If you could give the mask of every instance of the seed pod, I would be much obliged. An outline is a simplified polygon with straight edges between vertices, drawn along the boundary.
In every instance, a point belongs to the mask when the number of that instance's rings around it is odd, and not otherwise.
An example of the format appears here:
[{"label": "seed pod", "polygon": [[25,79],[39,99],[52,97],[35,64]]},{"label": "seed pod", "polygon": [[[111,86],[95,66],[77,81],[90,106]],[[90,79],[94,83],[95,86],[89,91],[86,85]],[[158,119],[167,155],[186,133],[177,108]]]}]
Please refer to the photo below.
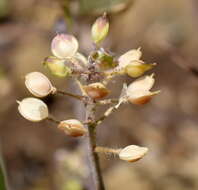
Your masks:
[{"label": "seed pod", "polygon": [[142,105],[147,103],[151,100],[153,96],[159,93],[160,91],[153,92],[147,91],[136,91],[132,94],[131,95],[128,99],[130,103],[138,105]]},{"label": "seed pod", "polygon": [[98,51],[97,53],[96,60],[98,61],[98,65],[101,70],[106,70],[115,68],[117,65],[117,63],[114,59],[114,57],[106,52],[104,52]]},{"label": "seed pod", "polygon": [[84,89],[88,96],[94,99],[99,99],[103,98],[109,94],[109,90],[101,83],[97,82],[98,83],[93,83],[86,86],[84,86]]},{"label": "seed pod", "polygon": [[85,66],[88,64],[88,61],[86,57],[81,53],[77,52],[74,57],[79,61]]},{"label": "seed pod", "polygon": [[106,14],[104,14],[104,15],[98,18],[92,26],[92,31],[91,29],[92,37],[93,41],[97,44],[104,40],[108,33],[109,29],[109,24]]},{"label": "seed pod", "polygon": [[18,109],[20,114],[26,119],[33,122],[38,122],[42,120],[47,118],[48,116],[48,108],[46,104],[42,101],[39,99],[30,97],[24,99],[20,102],[21,101],[17,101],[18,105],[19,103]]},{"label": "seed pod", "polygon": [[52,74],[58,77],[63,77],[70,76],[72,72],[71,68],[65,64],[65,60],[60,59],[53,56],[50,56],[46,58],[43,63],[45,67],[46,66],[49,69]]},{"label": "seed pod", "polygon": [[72,35],[64,34],[57,34],[53,39],[51,45],[51,50],[54,56],[55,56],[59,58],[66,58],[74,56],[78,49],[78,42],[76,38]]},{"label": "seed pod", "polygon": [[120,69],[121,68],[124,68],[129,64],[134,61],[136,61],[140,60],[141,56],[142,56],[142,53],[139,47],[138,49],[134,49],[130,50],[124,54],[120,56],[118,60],[119,64]]},{"label": "seed pod", "polygon": [[136,80],[128,86],[126,93],[128,98],[128,101],[134,104],[140,105],[148,103],[154,95],[158,94],[160,91],[151,92],[150,90],[154,84],[155,79],[154,81],[153,75],[149,76],[146,76]]},{"label": "seed pod", "polygon": [[126,161],[130,162],[134,162],[139,160],[145,156],[148,151],[148,148],[144,147],[142,147],[135,145],[130,145],[126,147],[120,151],[119,156],[120,159]]},{"label": "seed pod", "polygon": [[46,76],[39,72],[30,72],[32,73],[28,73],[25,77],[25,84],[27,88],[34,96],[39,97],[44,97],[50,94],[56,93],[55,92],[56,90],[52,85],[50,81]]},{"label": "seed pod", "polygon": [[142,61],[138,60],[137,61],[133,61],[126,66],[125,68],[125,72],[130,76],[135,78],[138,77],[142,76],[145,72],[153,68],[156,64],[147,64]]},{"label": "seed pod", "polygon": [[62,130],[68,135],[73,137],[77,137],[85,135],[87,132],[87,131],[83,125],[79,120],[73,119],[69,119],[71,120],[67,120],[61,121],[59,125],[58,124],[58,128]]}]

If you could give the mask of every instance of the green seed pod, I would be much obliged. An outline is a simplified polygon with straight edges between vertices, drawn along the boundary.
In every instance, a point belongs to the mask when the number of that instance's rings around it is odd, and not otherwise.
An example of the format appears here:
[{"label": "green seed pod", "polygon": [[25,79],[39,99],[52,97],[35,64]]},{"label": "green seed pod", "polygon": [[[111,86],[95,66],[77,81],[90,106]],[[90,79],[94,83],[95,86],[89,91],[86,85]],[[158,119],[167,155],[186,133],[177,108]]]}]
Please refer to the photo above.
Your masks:
[{"label": "green seed pod", "polygon": [[24,99],[20,102],[21,101],[17,101],[18,105],[19,103],[18,109],[20,114],[26,119],[33,122],[38,122],[42,120],[47,118],[48,116],[48,108],[46,104],[42,101],[39,99],[30,97]]},{"label": "green seed pod", "polygon": [[151,69],[157,64],[153,63],[155,64],[147,64],[142,61],[138,60],[137,61],[133,61],[126,66],[125,68],[125,72],[130,76],[135,78],[138,77],[142,76],[145,72]]},{"label": "green seed pod", "polygon": [[43,64],[49,69],[52,74],[58,77],[63,77],[70,76],[72,72],[71,68],[67,66],[66,67],[65,60],[63,60],[53,56],[50,56],[45,59]]},{"label": "green seed pod", "polygon": [[104,14],[104,15],[98,18],[92,26],[92,31],[91,29],[92,37],[93,41],[97,44],[104,40],[108,33],[109,29],[109,24],[108,20],[106,16],[106,14]]},{"label": "green seed pod", "polygon": [[98,53],[96,59],[98,62],[100,69],[105,70],[112,69],[116,67],[117,66],[117,62],[113,59],[115,58],[109,54],[105,52],[102,52],[98,51]]}]

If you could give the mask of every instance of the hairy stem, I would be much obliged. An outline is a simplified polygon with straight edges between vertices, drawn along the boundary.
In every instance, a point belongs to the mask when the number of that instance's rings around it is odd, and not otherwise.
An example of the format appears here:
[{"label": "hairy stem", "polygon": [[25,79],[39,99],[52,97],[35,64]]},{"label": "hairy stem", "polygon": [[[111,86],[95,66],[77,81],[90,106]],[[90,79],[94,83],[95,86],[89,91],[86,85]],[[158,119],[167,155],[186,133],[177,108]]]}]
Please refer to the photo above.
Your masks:
[{"label": "hairy stem", "polygon": [[96,147],[95,148],[95,152],[100,153],[106,154],[110,153],[116,155],[118,155],[122,149],[115,149],[107,147],[98,146]]},{"label": "hairy stem", "polygon": [[[94,151],[96,146],[96,127],[93,123],[90,123],[87,125],[88,129],[88,154],[90,161],[90,166],[93,178],[95,185],[95,186],[94,190],[105,190],[104,184],[103,181],[100,167],[98,154]],[[96,105],[92,102],[86,105],[86,119],[87,121],[92,120],[92,122],[95,118],[95,107]]]}]

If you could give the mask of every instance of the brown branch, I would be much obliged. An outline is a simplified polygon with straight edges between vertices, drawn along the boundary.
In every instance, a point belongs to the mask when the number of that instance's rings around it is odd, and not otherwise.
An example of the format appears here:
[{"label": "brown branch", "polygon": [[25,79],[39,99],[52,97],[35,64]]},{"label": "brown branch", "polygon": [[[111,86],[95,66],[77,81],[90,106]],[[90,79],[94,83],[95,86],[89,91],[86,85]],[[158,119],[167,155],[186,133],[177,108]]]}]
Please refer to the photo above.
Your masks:
[{"label": "brown branch", "polygon": [[[104,183],[102,177],[99,161],[99,158],[96,152],[94,151],[96,146],[96,127],[94,123],[90,123],[87,125],[88,131],[88,146],[89,144],[88,152],[90,161],[90,165],[92,173],[93,179],[94,177],[95,186],[94,190],[105,190]],[[92,122],[95,118],[95,106],[96,106],[93,102],[89,102],[86,106],[86,120],[89,121],[91,120]]]},{"label": "brown branch", "polygon": [[59,90],[55,91],[59,94],[69,96],[76,99],[83,101],[87,98],[84,96],[74,94],[67,92]]},{"label": "brown branch", "polygon": [[180,67],[189,72],[196,77],[198,77],[198,69],[191,65],[181,56],[177,53],[172,53],[170,57],[172,61]]},{"label": "brown branch", "polygon": [[56,124],[59,124],[61,122],[51,116],[50,116],[45,119]]},{"label": "brown branch", "polygon": [[102,100],[96,101],[97,106],[98,105],[105,105],[117,103],[120,101],[117,99],[104,99],[106,100]]},{"label": "brown branch", "polygon": [[107,154],[111,153],[110,154],[118,155],[120,153],[121,149],[115,149],[106,147],[98,146],[95,148],[95,152],[100,153]]}]

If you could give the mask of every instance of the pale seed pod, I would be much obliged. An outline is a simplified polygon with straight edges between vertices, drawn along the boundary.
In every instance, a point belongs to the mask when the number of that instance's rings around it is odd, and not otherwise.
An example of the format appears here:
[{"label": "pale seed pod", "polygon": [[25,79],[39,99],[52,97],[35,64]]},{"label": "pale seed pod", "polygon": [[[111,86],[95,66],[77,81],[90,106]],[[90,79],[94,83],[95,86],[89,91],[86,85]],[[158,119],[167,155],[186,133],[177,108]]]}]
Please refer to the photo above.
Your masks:
[{"label": "pale seed pod", "polygon": [[130,63],[125,67],[125,71],[130,77],[134,77],[134,78],[142,76],[145,72],[151,69],[157,64],[153,63],[155,64],[147,64],[142,61],[138,60],[134,61],[133,61]]},{"label": "pale seed pod", "polygon": [[153,96],[159,93],[160,91],[153,92],[140,90],[141,91],[137,91],[133,92],[134,93],[130,95],[128,99],[129,102],[133,104],[140,105],[146,104],[147,103],[151,100]]},{"label": "pale seed pod", "polygon": [[58,57],[52,56],[50,56],[46,58],[43,63],[49,70],[52,74],[58,77],[63,77],[70,76],[72,72],[71,68],[70,67],[66,65],[65,60],[57,58]]},{"label": "pale seed pod", "polygon": [[25,85],[27,88],[34,96],[39,97],[44,97],[50,94],[52,94],[56,92],[56,88],[53,87],[49,79],[43,74],[39,72],[30,72],[32,73],[28,73],[25,77]]},{"label": "pale seed pod", "polygon": [[139,160],[144,157],[147,153],[148,152],[148,148],[146,147],[142,147],[135,145],[130,145],[126,147],[121,150],[119,154],[119,158],[122,160],[130,162],[134,162]]},{"label": "pale seed pod", "polygon": [[76,38],[72,35],[66,34],[57,34],[53,39],[51,45],[51,50],[54,56],[58,57],[59,58],[66,58],[74,56],[78,49],[78,42]]},{"label": "pale seed pod", "polygon": [[91,32],[93,41],[97,44],[104,40],[108,33],[109,29],[109,24],[108,20],[106,16],[106,14],[104,14],[104,15],[98,18],[97,19],[93,25],[92,26]]},{"label": "pale seed pod", "polygon": [[84,89],[88,96],[94,99],[100,99],[105,97],[109,94],[109,90],[101,83],[97,82],[98,83],[93,83],[86,86],[84,86]]},{"label": "pale seed pod", "polygon": [[42,101],[41,100],[36,98],[29,97],[24,99],[20,102],[21,101],[17,101],[18,105],[19,103],[18,109],[20,114],[26,119],[33,122],[38,122],[47,118],[48,116],[48,108],[46,104]]},{"label": "pale seed pod", "polygon": [[126,92],[128,99],[128,101],[134,104],[140,105],[148,103],[154,95],[158,94],[160,91],[151,92],[150,90],[153,86],[155,81],[153,77],[153,75],[149,75],[151,76],[146,76],[136,80],[129,85]]},{"label": "pale seed pod", "polygon": [[140,59],[142,55],[142,53],[139,47],[138,49],[134,49],[130,50],[124,54],[122,55],[118,58],[119,66],[120,68],[124,68],[129,64],[134,61],[136,61],[140,60]]},{"label": "pale seed pod", "polygon": [[62,130],[68,135],[73,137],[77,137],[85,135],[87,132],[86,128],[83,125],[79,120],[74,119],[71,119],[67,120],[61,121],[59,125],[58,124],[58,128]]},{"label": "pale seed pod", "polygon": [[79,61],[85,66],[88,64],[88,61],[86,57],[81,53],[77,52],[74,57]]}]

